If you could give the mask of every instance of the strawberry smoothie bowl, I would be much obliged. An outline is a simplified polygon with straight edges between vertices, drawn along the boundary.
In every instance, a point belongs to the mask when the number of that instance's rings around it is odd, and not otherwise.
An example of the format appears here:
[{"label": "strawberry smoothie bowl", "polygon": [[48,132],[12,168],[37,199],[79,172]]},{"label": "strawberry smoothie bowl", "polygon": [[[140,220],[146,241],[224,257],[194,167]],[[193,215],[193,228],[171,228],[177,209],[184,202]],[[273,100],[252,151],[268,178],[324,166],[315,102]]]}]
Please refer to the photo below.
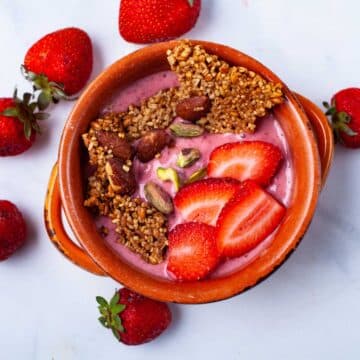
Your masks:
[{"label": "strawberry smoothie bowl", "polygon": [[[331,162],[333,144],[331,132],[321,111],[307,99],[295,96],[272,72],[250,57],[223,45],[197,41],[173,41],[146,47],[116,62],[96,78],[79,99],[65,126],[60,147],[58,164],[54,167],[45,206],[45,219],[49,236],[62,253],[78,265],[95,274],[110,276],[138,293],[158,300],[185,303],[203,303],[224,299],[239,293],[258,283],[278,268],[296,247],[306,231],[315,210],[318,196]],[[62,207],[79,245],[75,244],[65,232],[61,216]]]}]

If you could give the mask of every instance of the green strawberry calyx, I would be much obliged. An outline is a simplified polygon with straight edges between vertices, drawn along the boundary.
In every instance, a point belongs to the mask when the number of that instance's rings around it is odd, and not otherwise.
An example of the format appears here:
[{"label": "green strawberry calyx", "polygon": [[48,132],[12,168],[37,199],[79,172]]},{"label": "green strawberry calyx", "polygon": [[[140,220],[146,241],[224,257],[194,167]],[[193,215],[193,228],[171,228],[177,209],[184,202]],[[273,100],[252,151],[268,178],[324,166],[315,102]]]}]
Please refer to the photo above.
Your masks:
[{"label": "green strawberry calyx", "polygon": [[25,79],[31,82],[33,86],[33,91],[40,91],[38,98],[38,106],[40,110],[46,109],[50,104],[52,102],[56,104],[61,100],[67,100],[71,101],[76,99],[76,97],[68,97],[64,91],[64,85],[53,81],[49,81],[48,77],[44,74],[37,74],[29,70],[23,65],[21,65],[21,72]]},{"label": "green strawberry calyx", "polygon": [[98,308],[101,315],[98,319],[101,324],[106,328],[111,329],[114,336],[120,341],[120,337],[119,332],[123,332],[125,331],[120,318],[119,314],[125,309],[125,305],[118,302],[120,298],[118,291],[116,291],[114,295],[109,302],[101,296],[97,296],[96,300],[99,305]]},{"label": "green strawberry calyx", "polygon": [[33,101],[34,95],[25,91],[21,100],[18,96],[16,87],[13,95],[14,106],[9,107],[4,110],[1,115],[9,117],[14,117],[23,123],[24,127],[24,133],[27,140],[29,140],[33,132],[41,133],[41,129],[37,121],[46,120],[49,116],[49,114],[41,111],[36,111],[37,109],[41,110],[39,106],[37,101]]},{"label": "green strawberry calyx", "polygon": [[329,103],[324,101],[323,104],[326,110],[325,115],[329,116],[331,120],[331,124],[334,134],[336,141],[341,141],[340,133],[342,132],[349,136],[355,136],[359,134],[352,130],[348,124],[351,122],[351,116],[347,113],[343,111],[337,111],[334,101],[331,105]]},{"label": "green strawberry calyx", "polygon": [[194,6],[194,1],[196,0],[187,0],[191,8],[192,7]]}]

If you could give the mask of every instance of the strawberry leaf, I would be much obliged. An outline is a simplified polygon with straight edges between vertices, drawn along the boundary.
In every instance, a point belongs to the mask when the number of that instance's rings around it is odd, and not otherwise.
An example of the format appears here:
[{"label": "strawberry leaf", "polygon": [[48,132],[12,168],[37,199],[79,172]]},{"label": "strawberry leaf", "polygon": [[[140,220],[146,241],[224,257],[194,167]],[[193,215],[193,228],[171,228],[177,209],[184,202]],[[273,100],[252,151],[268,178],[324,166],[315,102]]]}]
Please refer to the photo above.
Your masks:
[{"label": "strawberry leaf", "polygon": [[108,328],[107,322],[105,317],[102,316],[98,318],[99,322],[105,327]]},{"label": "strawberry leaf", "polygon": [[112,307],[118,304],[120,297],[118,292],[116,291],[114,295],[110,301],[110,306]]},{"label": "strawberry leaf", "polygon": [[7,108],[1,113],[3,116],[12,117],[17,117],[17,109],[13,107],[9,107],[11,108]]},{"label": "strawberry leaf", "polygon": [[112,329],[112,332],[114,336],[115,336],[118,341],[120,341],[120,336],[118,332],[119,331],[117,331],[114,329]]},{"label": "strawberry leaf", "polygon": [[111,310],[112,314],[116,315],[120,313],[125,309],[125,305],[121,304],[116,304],[118,305],[111,306]]},{"label": "strawberry leaf", "polygon": [[106,307],[104,306],[108,306],[108,304],[106,300],[102,297],[101,296],[97,296],[96,299],[97,303],[100,305]]}]

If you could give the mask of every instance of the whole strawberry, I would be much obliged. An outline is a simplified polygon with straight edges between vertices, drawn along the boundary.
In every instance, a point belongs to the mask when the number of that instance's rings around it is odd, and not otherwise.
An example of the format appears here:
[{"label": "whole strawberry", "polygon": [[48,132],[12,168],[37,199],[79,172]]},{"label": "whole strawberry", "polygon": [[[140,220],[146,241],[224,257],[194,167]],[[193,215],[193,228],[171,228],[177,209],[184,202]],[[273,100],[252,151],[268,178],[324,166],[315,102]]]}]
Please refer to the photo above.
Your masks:
[{"label": "whole strawberry", "polygon": [[25,75],[29,80],[33,81],[35,88],[43,90],[44,101],[49,101],[51,98],[58,99],[67,95],[72,95],[76,93],[84,87],[91,73],[93,64],[93,53],[91,40],[86,32],[77,28],[72,27],[59,30],[46,35],[39,40],[27,51],[24,61],[25,69],[24,68]]},{"label": "whole strawberry", "polygon": [[327,108],[326,115],[330,116],[336,140],[340,141],[345,146],[351,148],[360,148],[360,88],[347,88],[338,92],[332,97],[330,106],[327,102],[322,103]]},{"label": "whole strawberry", "polygon": [[139,345],[151,341],[157,337],[168,327],[171,322],[172,316],[169,308],[167,304],[144,297],[125,288],[116,291],[112,299],[108,302],[103,298],[99,296],[96,299],[99,305],[99,310],[101,314],[99,320],[103,326],[112,330],[115,337],[120,341],[128,345]]},{"label": "whole strawberry", "polygon": [[195,24],[199,15],[201,6],[201,0],[121,0],[120,4],[119,25],[119,30],[122,37],[129,42],[140,43],[150,43],[168,40],[178,37],[190,30]]},{"label": "whole strawberry", "polygon": [[14,252],[24,244],[26,237],[26,224],[21,213],[16,206],[12,203],[8,201],[4,200],[0,200],[0,261],[4,260],[11,256]]},{"label": "whole strawberry", "polygon": [[35,140],[35,132],[33,126],[37,127],[36,119],[30,120],[34,115],[31,108],[26,104],[16,97],[16,93],[14,99],[8,98],[0,98],[0,156],[11,156],[20,154],[29,149]]}]

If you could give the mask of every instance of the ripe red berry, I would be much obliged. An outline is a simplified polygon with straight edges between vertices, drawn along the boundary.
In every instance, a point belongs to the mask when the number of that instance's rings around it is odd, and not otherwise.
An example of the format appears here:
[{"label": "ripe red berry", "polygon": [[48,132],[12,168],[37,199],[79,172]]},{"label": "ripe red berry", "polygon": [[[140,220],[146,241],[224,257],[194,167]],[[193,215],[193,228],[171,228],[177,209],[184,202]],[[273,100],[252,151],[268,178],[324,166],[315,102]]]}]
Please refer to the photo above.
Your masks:
[{"label": "ripe red berry", "polygon": [[24,244],[26,237],[26,224],[21,213],[16,206],[12,203],[8,201],[4,200],[0,200],[0,261],[7,259],[9,257]]},{"label": "ripe red berry", "polygon": [[157,337],[170,325],[172,318],[170,310],[167,304],[147,298],[128,289],[123,288],[116,292],[110,302],[99,296],[96,299],[99,305],[98,308],[101,314],[99,320],[101,324],[107,328],[111,329],[115,337],[120,341],[128,345],[139,345],[151,341]]},{"label": "ripe red berry", "polygon": [[140,43],[149,43],[168,40],[178,37],[189,31],[195,24],[199,15],[201,6],[201,0],[121,0],[120,4],[119,21],[119,31],[122,37],[129,42]]}]

